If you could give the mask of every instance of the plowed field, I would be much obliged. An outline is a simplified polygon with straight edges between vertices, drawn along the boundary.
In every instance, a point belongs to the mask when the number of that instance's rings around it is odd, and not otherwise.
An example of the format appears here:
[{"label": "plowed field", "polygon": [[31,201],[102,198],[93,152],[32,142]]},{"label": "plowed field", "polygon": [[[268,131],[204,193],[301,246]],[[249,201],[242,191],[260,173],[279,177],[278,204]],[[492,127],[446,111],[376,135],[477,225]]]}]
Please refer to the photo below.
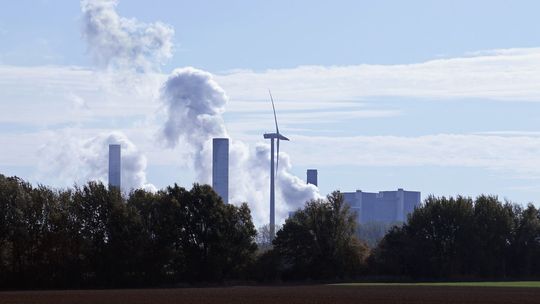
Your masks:
[{"label": "plowed field", "polygon": [[261,304],[300,303],[395,303],[431,303],[435,304],[450,303],[517,303],[521,304],[532,303],[540,303],[540,288],[476,287],[434,286],[397,286],[393,285],[365,286],[350,286],[310,285],[308,286],[258,287],[190,288],[164,289],[108,290],[39,291],[14,291],[0,292],[0,303],[34,303],[53,304],[76,303],[87,304],[153,303],[157,304],[190,303],[202,304],[207,303],[254,303]]}]

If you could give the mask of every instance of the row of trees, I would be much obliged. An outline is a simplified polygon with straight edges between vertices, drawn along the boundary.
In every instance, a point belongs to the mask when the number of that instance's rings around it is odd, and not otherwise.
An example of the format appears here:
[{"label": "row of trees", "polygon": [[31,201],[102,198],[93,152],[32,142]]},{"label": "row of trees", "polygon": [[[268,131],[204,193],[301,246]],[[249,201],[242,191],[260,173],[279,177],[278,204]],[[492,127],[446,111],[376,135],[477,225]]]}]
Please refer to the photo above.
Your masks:
[{"label": "row of trees", "polygon": [[338,192],[334,192],[325,199],[313,200],[306,203],[303,209],[297,211],[291,218],[287,219],[283,227],[278,231],[273,243],[273,248],[263,253],[258,260],[256,272],[258,280],[290,280],[352,278],[366,271],[366,260],[369,254],[369,249],[365,242],[359,240],[356,236],[356,225],[355,216],[350,210],[349,205],[345,203],[342,195]]},{"label": "row of trees", "polygon": [[416,278],[496,278],[510,277],[531,278],[540,277],[540,212],[531,204],[524,208],[519,205],[503,202],[492,196],[480,196],[475,200],[466,197],[444,198],[431,197],[427,198],[423,205],[415,210],[404,225],[391,229],[370,255],[370,268],[374,273],[405,276]]},{"label": "row of trees", "polygon": [[256,246],[254,239],[256,231],[252,223],[250,211],[246,204],[237,207],[223,203],[216,193],[208,186],[195,185],[189,191],[176,185],[155,193],[137,190],[124,197],[116,189],[108,190],[103,184],[91,182],[81,187],[65,190],[53,190],[43,186],[35,187],[17,178],[0,176],[0,287],[109,287],[131,285],[151,285],[186,282],[217,281],[243,277],[248,266],[252,265]]},{"label": "row of trees", "polygon": [[398,279],[481,279],[521,278],[534,279],[540,277],[540,212],[532,203],[525,207],[507,202],[501,202],[496,196],[480,196],[474,200],[467,197],[448,198],[431,196],[409,216],[407,222],[392,226],[381,240],[369,248],[367,243],[360,239],[365,235],[373,242],[381,232],[389,228],[377,223],[365,224],[355,228],[354,218],[340,193],[335,192],[326,199],[309,202],[291,218],[287,220],[274,241],[272,249],[261,256],[259,273],[262,279],[345,279],[382,277]]},{"label": "row of trees", "polygon": [[[244,204],[238,207],[224,203],[209,186],[195,184],[190,191],[176,185],[154,193],[138,189],[125,196],[114,189],[109,190],[102,184],[93,182],[65,190],[56,190],[42,186],[34,187],[19,178],[0,176],[0,288],[151,286],[182,283],[219,282],[226,280],[255,280],[264,281],[313,279],[318,280],[351,279],[363,276],[395,276],[421,279],[528,277],[540,277],[540,213],[532,204],[524,208],[518,205],[500,202],[496,197],[481,196],[474,200],[465,197],[449,198],[430,197],[410,215],[405,224],[393,226],[379,242],[374,241],[387,227],[357,227],[354,216],[338,191],[323,199],[310,201],[282,225],[271,245],[263,227],[258,235],[253,225],[249,208]],[[369,245],[358,237],[362,231],[371,238]]]}]

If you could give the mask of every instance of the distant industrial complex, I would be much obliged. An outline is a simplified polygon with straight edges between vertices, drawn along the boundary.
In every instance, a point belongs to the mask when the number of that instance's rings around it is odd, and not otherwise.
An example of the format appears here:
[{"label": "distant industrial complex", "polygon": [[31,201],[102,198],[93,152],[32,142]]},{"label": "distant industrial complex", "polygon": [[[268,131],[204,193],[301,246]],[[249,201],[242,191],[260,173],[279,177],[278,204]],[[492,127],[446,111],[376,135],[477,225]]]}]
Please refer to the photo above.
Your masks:
[{"label": "distant industrial complex", "polygon": [[[357,223],[361,224],[370,223],[382,223],[387,224],[403,222],[407,219],[407,215],[411,213],[421,202],[421,193],[416,191],[406,191],[402,189],[397,189],[397,191],[381,191],[376,193],[364,192],[360,190],[353,192],[342,192],[346,203],[350,205],[351,209],[355,214],[357,218]],[[212,187],[225,203],[229,203],[229,139],[225,138],[213,138],[212,165]],[[115,187],[120,188],[121,184],[121,147],[117,144],[111,144],[109,147],[109,187]],[[318,173],[317,169],[308,169],[306,173],[306,183],[318,186]],[[290,212],[288,216],[292,216],[295,212]]]},{"label": "distant industrial complex", "polygon": [[[353,192],[342,192],[345,202],[349,205],[356,216],[356,220],[358,224],[371,223],[378,223],[389,224],[403,222],[407,219],[407,215],[414,211],[414,208],[419,206],[421,202],[421,193],[416,191],[406,191],[400,188],[395,191],[381,191],[376,193],[364,192],[360,190]],[[306,183],[318,186],[318,171],[315,169],[308,169],[306,173]],[[294,212],[290,212],[289,216],[294,215]]]},{"label": "distant industrial complex", "polygon": [[419,206],[421,202],[421,193],[414,191],[406,191],[401,188],[396,191],[381,191],[377,193],[371,193],[358,190],[355,192],[344,192],[343,195],[346,202],[350,205],[352,210],[356,213],[357,219],[357,223],[361,224],[374,222],[391,224],[392,223],[403,222],[407,219],[407,215],[413,211],[415,207]]},{"label": "distant industrial complex", "polygon": [[[391,224],[405,221],[407,217],[421,202],[421,193],[414,191],[406,191],[400,188],[396,191],[381,191],[377,193],[364,192],[360,190],[353,192],[343,192],[344,200],[355,214],[357,223],[361,224],[370,223],[376,223]],[[229,138],[213,138],[212,145],[212,187],[225,203],[229,203]],[[287,137],[283,136],[279,131],[276,113],[273,99],[270,92],[276,129],[275,133],[265,133],[263,137],[270,140],[271,145],[270,158],[270,195],[269,222],[270,238],[275,237],[275,176],[278,171],[280,144],[280,140],[290,141]],[[109,149],[109,187],[121,188],[121,146],[117,144],[110,144]],[[306,173],[306,183],[318,187],[318,169],[308,169]],[[290,211],[289,216],[293,215],[295,211]]]}]

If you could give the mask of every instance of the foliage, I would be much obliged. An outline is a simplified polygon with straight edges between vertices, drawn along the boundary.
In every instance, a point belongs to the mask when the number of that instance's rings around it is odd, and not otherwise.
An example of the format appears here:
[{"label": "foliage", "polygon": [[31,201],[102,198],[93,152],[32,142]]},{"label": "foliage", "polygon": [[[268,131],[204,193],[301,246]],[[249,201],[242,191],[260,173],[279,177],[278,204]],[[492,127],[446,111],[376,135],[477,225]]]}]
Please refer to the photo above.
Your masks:
[{"label": "foliage", "polygon": [[344,202],[343,197],[339,192],[334,192],[328,196],[326,200],[314,200],[307,202],[304,208],[296,212],[293,217],[289,218],[278,232],[273,244],[272,252],[267,254],[264,258],[274,257],[273,263],[281,273],[283,279],[331,279],[355,276],[361,271],[368,253],[368,249],[366,245],[355,237],[356,224],[354,215],[350,210],[348,205]]},{"label": "foliage", "polygon": [[450,198],[429,196],[421,207],[417,208],[409,217],[408,222],[401,227],[395,227],[387,233],[369,259],[371,268],[375,273],[408,276],[419,278],[470,278],[485,277],[498,278],[511,276],[516,277],[540,276],[539,268],[540,248],[539,244],[540,230],[539,211],[531,204],[524,210],[519,206],[501,202],[494,196],[480,196],[474,200],[464,197]]},{"label": "foliage", "polygon": [[100,183],[93,182],[66,190],[55,190],[42,186],[34,187],[18,178],[0,176],[0,287],[23,288],[46,287],[111,287],[183,282],[208,282],[242,278],[253,262],[256,246],[254,240],[256,233],[247,204],[236,206],[225,204],[209,186],[196,184],[189,191],[176,185],[155,193],[139,190],[130,193],[127,198],[115,189],[110,190]]},{"label": "foliage", "polygon": [[[501,201],[492,196],[446,198],[431,196],[409,216],[405,224],[391,227],[373,223],[357,227],[355,217],[339,192],[331,193],[326,199],[312,200],[287,220],[271,244],[267,225],[256,231],[247,204],[236,206],[224,203],[210,186],[195,184],[190,190],[174,185],[155,193],[138,189],[126,195],[93,181],[70,189],[58,190],[39,185],[35,187],[19,178],[0,175],[0,288],[54,288],[152,286],[164,284],[214,282],[252,278],[261,281],[300,280],[331,280],[357,277],[362,274],[409,277],[423,279],[530,278],[540,278],[540,211],[532,204],[525,207]],[[357,238],[358,234],[370,239],[375,248],[370,252],[368,245]],[[386,231],[384,237],[378,242],[379,235]]]},{"label": "foliage", "polygon": [[399,222],[388,223],[382,222],[368,222],[362,223],[357,225],[356,235],[358,239],[365,241],[370,248],[375,248],[378,244],[384,237],[387,233],[389,231],[395,226],[399,226],[403,223]]}]

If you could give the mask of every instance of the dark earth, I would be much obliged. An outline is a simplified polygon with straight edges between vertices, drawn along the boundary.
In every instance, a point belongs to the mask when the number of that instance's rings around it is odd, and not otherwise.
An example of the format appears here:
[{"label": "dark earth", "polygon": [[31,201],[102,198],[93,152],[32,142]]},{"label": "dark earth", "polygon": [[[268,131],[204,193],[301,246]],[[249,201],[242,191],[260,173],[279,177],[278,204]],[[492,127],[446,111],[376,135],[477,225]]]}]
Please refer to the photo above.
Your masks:
[{"label": "dark earth", "polygon": [[179,303],[255,303],[259,304],[296,303],[429,303],[435,304],[448,303],[540,303],[540,288],[471,287],[425,286],[345,286],[311,285],[309,286],[274,286],[202,288],[108,290],[35,291],[6,291],[0,292],[0,303],[41,303],[45,304],[86,303],[118,304],[123,303],[154,303],[158,304]]}]

